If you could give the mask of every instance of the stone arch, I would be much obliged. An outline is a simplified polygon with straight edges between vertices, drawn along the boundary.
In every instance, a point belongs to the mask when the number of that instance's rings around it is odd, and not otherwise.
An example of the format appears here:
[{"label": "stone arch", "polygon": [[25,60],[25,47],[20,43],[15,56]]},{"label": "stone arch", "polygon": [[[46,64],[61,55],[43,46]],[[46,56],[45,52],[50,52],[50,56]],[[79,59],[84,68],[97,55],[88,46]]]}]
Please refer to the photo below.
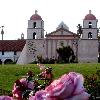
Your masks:
[{"label": "stone arch", "polygon": [[33,39],[36,39],[36,32],[34,32],[33,35]]},{"label": "stone arch", "polygon": [[88,39],[92,39],[92,33],[90,31],[88,34]]},{"label": "stone arch", "polygon": [[13,63],[13,60],[9,59],[6,59],[4,62],[4,64],[9,64]]},{"label": "stone arch", "polygon": [[36,22],[33,23],[33,28],[36,28]]},{"label": "stone arch", "polygon": [[92,28],[92,22],[89,22],[88,26],[89,24],[89,28]]}]

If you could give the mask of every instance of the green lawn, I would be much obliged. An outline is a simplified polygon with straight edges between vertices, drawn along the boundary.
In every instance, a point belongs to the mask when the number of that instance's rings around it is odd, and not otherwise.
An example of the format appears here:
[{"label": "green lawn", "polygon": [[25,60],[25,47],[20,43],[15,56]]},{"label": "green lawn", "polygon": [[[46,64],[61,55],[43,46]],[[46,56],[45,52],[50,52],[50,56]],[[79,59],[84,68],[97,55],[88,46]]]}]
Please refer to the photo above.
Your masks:
[{"label": "green lawn", "polygon": [[[24,75],[30,70],[34,72],[35,74],[36,75],[40,73],[40,71],[36,64],[24,65],[15,65],[11,64],[13,65],[0,65],[0,88],[2,88],[6,90],[12,90],[12,87],[15,80],[20,78]],[[99,63],[95,64],[91,64],[89,63],[87,64],[46,64],[46,66],[48,66],[52,67],[54,76],[54,78],[58,78],[59,77],[65,73],[67,73],[73,71],[78,72],[84,75],[84,76],[86,75],[91,76],[91,75],[96,73],[97,70],[100,70],[100,65]]]}]

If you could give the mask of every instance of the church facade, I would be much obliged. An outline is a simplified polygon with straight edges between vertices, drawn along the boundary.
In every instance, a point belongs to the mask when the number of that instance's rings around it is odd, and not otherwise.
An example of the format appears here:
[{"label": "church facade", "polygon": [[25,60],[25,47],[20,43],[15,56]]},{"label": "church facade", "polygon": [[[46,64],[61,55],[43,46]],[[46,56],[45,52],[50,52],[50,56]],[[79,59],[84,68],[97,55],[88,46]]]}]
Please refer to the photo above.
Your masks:
[{"label": "church facade", "polygon": [[89,14],[87,14],[83,20],[83,27],[81,28],[82,32],[81,36],[79,38],[79,35],[75,33],[70,31],[67,25],[63,22],[61,22],[58,26],[55,31],[52,32],[45,35],[45,38],[44,35],[44,22],[41,16],[37,14],[37,11],[34,12],[36,13],[32,15],[28,21],[27,36],[26,43],[17,61],[17,64],[27,64],[37,60],[37,56],[42,56],[42,58],[53,58],[57,59],[58,57],[58,55],[56,49],[62,46],[62,43],[65,46],[69,46],[73,49],[74,53],[77,58],[78,62],[87,63],[93,63],[98,62],[98,37],[97,39],[98,32],[97,23],[98,21],[94,15],[89,10]]}]

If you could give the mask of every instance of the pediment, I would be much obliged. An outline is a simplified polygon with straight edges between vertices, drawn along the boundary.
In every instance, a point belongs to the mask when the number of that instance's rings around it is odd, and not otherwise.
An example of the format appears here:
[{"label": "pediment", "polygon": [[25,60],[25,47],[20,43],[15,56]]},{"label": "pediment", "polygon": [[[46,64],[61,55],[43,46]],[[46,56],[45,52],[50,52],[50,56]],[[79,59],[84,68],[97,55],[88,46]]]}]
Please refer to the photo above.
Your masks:
[{"label": "pediment", "polygon": [[56,37],[61,36],[69,36],[73,35],[71,36],[75,35],[76,35],[76,34],[66,29],[62,28],[59,29],[48,34],[46,34],[46,37],[51,37],[54,36],[52,37],[56,36],[54,37],[58,36]]}]

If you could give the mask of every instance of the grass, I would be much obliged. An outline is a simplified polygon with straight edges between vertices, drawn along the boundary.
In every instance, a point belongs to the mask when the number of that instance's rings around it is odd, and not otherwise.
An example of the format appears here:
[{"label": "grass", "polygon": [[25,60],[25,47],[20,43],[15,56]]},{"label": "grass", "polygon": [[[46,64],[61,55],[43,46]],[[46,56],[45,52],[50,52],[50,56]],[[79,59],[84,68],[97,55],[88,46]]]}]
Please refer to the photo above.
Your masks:
[{"label": "grass", "polygon": [[[10,90],[11,92],[13,85],[14,81],[17,79],[23,78],[21,77],[23,76],[30,70],[34,72],[35,74],[36,75],[40,73],[40,71],[36,64],[22,65],[17,65],[11,64],[13,65],[0,65],[0,88],[2,88],[6,90]],[[87,63],[89,64],[46,64],[46,66],[48,66],[52,67],[54,76],[54,80],[55,79],[66,73],[73,71],[78,72],[84,75],[85,77],[86,75],[91,76],[93,74],[95,74],[97,70],[100,70],[100,65],[99,63],[93,64]]]}]

